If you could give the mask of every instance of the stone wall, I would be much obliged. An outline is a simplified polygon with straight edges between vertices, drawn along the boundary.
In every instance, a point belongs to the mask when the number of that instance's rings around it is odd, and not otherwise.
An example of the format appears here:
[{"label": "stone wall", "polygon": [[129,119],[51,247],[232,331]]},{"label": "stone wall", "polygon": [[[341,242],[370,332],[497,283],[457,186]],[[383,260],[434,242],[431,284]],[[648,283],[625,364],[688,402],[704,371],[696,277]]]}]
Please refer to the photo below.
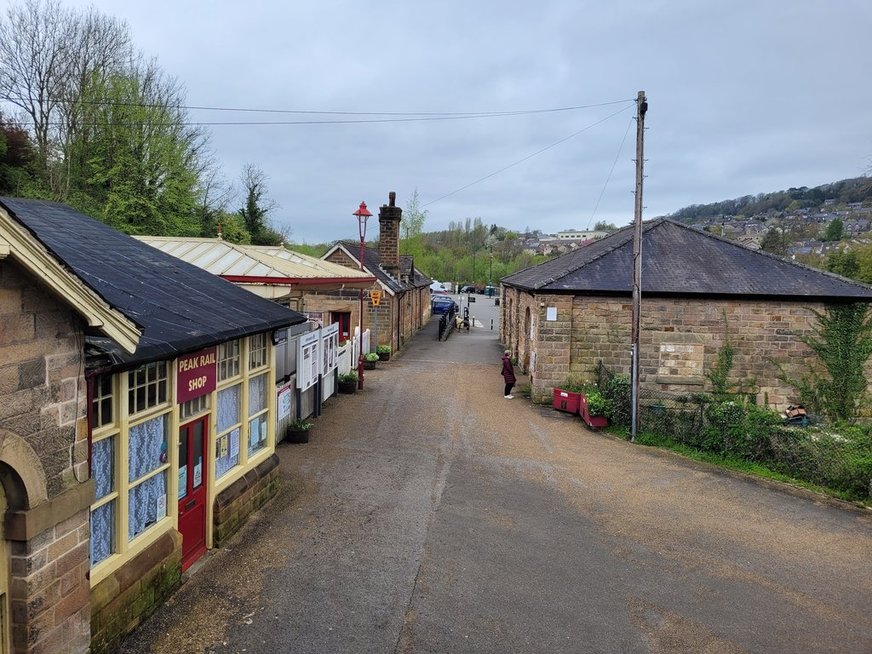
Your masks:
[{"label": "stone wall", "polygon": [[87,652],[90,639],[90,594],[88,549],[89,545],[89,506],[94,494],[93,483],[86,483],[74,488],[30,510],[12,511],[7,514],[6,537],[10,542],[10,589],[13,651],[37,654],[60,652]]},{"label": "stone wall", "polygon": [[0,363],[0,427],[20,436],[34,449],[43,469],[49,498],[88,478],[87,450],[87,430],[83,428],[86,412],[87,395],[83,371],[83,352],[82,321],[69,307],[44,288],[40,281],[10,259],[0,260]]},{"label": "stone wall", "polygon": [[214,523],[213,538],[215,547],[221,547],[244,525],[249,515],[272,499],[278,491],[278,456],[274,454],[250,471],[217,496],[214,505]]},{"label": "stone wall", "polygon": [[[706,376],[714,367],[719,351],[728,339],[735,349],[734,363],[730,377],[730,383],[753,382],[759,390],[758,399],[779,407],[797,399],[795,391],[780,381],[776,361],[788,374],[800,375],[810,351],[800,338],[812,329],[815,321],[811,309],[822,310],[823,304],[758,300],[736,300],[644,298],[640,342],[640,379],[644,388],[680,393],[711,390]],[[595,369],[600,361],[611,371],[629,374],[630,354],[631,302],[629,298],[540,294],[535,297],[536,318],[539,322],[536,334],[536,364],[533,383],[534,393],[543,398],[571,372],[593,379]],[[507,293],[522,311],[532,303],[521,293],[507,288]],[[502,338],[512,340],[517,334],[518,326],[516,318],[514,324],[505,326]],[[544,320],[548,306],[557,307],[557,321]]]},{"label": "stone wall", "polygon": [[14,652],[87,652],[89,637],[89,545],[88,508],[94,497],[94,484],[88,481],[86,408],[87,400],[83,366],[83,324],[78,315],[11,258],[0,260],[0,390],[0,451],[4,463],[3,484],[9,503],[4,536],[10,543],[10,593],[12,638]]},{"label": "stone wall", "polygon": [[181,579],[182,538],[178,531],[172,530],[159,536],[158,540],[95,586],[91,593],[91,654],[102,654],[113,651],[125,636],[134,630],[164,602],[179,586]]}]

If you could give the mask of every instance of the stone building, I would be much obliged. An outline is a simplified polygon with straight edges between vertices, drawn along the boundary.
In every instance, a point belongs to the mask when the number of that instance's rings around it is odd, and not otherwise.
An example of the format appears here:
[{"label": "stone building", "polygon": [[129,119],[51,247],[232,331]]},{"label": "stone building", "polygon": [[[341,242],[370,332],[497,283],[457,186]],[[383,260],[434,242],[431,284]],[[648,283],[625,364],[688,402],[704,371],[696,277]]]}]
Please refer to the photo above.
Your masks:
[{"label": "stone building", "polygon": [[0,652],[108,652],[178,585],[182,569],[237,530],[248,514],[276,493],[274,339],[287,328],[306,322],[304,317],[139,242],[60,204],[0,197],[0,502],[6,506],[0,552]]},{"label": "stone building", "polygon": [[[382,205],[379,210],[379,241],[377,249],[365,247],[363,254],[363,271],[375,277],[381,294],[380,304],[376,307],[365,293],[363,307],[363,329],[373,329],[372,345],[390,345],[394,352],[399,350],[410,337],[428,321],[431,312],[430,279],[415,268],[412,258],[399,253],[399,228],[403,210],[395,205],[395,195],[392,191],[388,205]],[[325,324],[337,322],[352,329],[359,324],[360,303],[357,291],[343,291],[312,294],[308,301],[323,308]],[[357,270],[360,266],[360,243],[351,241],[339,241],[321,259]]]},{"label": "stone building", "polygon": [[[810,351],[800,338],[810,332],[815,322],[814,310],[822,311],[828,303],[872,302],[872,287],[807,267],[665,219],[656,219],[643,225],[642,254],[642,302],[640,348],[640,382],[644,388],[681,393],[707,390],[706,374],[712,370],[721,348],[728,340],[735,349],[732,381],[753,380],[759,391],[759,400],[779,406],[796,399],[794,390],[779,379],[778,367],[799,376]],[[627,227],[584,248],[502,279],[501,339],[531,376],[535,397],[544,398],[572,372],[592,379],[599,361],[613,372],[629,373],[632,306],[632,227]]]}]

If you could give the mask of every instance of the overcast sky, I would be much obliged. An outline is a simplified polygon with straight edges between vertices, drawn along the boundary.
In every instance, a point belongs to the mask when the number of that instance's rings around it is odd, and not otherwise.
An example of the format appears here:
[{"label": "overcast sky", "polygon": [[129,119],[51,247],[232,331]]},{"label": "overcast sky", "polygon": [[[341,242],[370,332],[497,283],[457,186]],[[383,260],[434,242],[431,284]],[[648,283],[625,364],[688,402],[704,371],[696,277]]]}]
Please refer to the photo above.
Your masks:
[{"label": "overcast sky", "polygon": [[[580,110],[466,120],[351,124],[210,126],[212,148],[227,178],[236,180],[244,163],[257,164],[269,177],[269,193],[278,204],[272,222],[290,228],[292,241],[313,243],[358,237],[353,213],[362,199],[375,213],[393,189],[404,209],[415,188],[429,213],[424,230],[445,229],[450,221],[473,217],[513,229],[583,229],[599,219],[626,225],[633,216],[635,96],[640,89],[647,92],[645,218],[666,214],[685,206],[799,186],[813,186],[867,173],[872,165],[872,47],[872,3],[867,0],[733,0],[727,3],[698,0],[549,0],[287,1],[99,0],[84,3],[128,21],[137,45],[186,86],[189,105],[339,112],[498,112],[603,105]],[[338,117],[195,111],[190,118],[203,121],[330,120]],[[570,139],[449,197],[440,198],[577,133]],[[367,229],[368,240],[379,232],[374,218]]]}]

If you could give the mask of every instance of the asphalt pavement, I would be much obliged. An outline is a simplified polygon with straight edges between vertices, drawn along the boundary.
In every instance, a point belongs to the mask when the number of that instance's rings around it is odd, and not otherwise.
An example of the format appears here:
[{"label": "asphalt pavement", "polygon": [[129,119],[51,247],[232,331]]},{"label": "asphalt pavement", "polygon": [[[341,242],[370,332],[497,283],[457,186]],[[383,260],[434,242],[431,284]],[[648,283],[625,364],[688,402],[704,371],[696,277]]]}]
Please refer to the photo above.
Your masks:
[{"label": "asphalt pavement", "polygon": [[769,482],[757,481],[584,429],[579,420],[521,398],[503,399],[497,324],[490,330],[493,300],[479,296],[469,309],[482,325],[438,343],[434,319],[398,356],[367,373],[364,390],[332,399],[316,422],[309,445],[279,445],[282,488],[276,499],[256,515],[225,549],[211,552],[178,593],[124,644],[124,652],[186,653],[191,652],[702,652],[872,652],[872,518],[868,512]]}]

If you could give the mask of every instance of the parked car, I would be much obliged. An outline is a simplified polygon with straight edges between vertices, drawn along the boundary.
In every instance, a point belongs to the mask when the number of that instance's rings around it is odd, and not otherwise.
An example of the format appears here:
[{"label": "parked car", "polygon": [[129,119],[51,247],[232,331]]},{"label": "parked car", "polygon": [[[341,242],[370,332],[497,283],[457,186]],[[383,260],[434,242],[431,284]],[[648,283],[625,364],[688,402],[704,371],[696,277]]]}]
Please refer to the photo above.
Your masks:
[{"label": "parked car", "polygon": [[456,312],[458,310],[458,306],[451,297],[435,295],[431,301],[431,312],[434,314],[443,314],[448,313],[452,310]]}]

